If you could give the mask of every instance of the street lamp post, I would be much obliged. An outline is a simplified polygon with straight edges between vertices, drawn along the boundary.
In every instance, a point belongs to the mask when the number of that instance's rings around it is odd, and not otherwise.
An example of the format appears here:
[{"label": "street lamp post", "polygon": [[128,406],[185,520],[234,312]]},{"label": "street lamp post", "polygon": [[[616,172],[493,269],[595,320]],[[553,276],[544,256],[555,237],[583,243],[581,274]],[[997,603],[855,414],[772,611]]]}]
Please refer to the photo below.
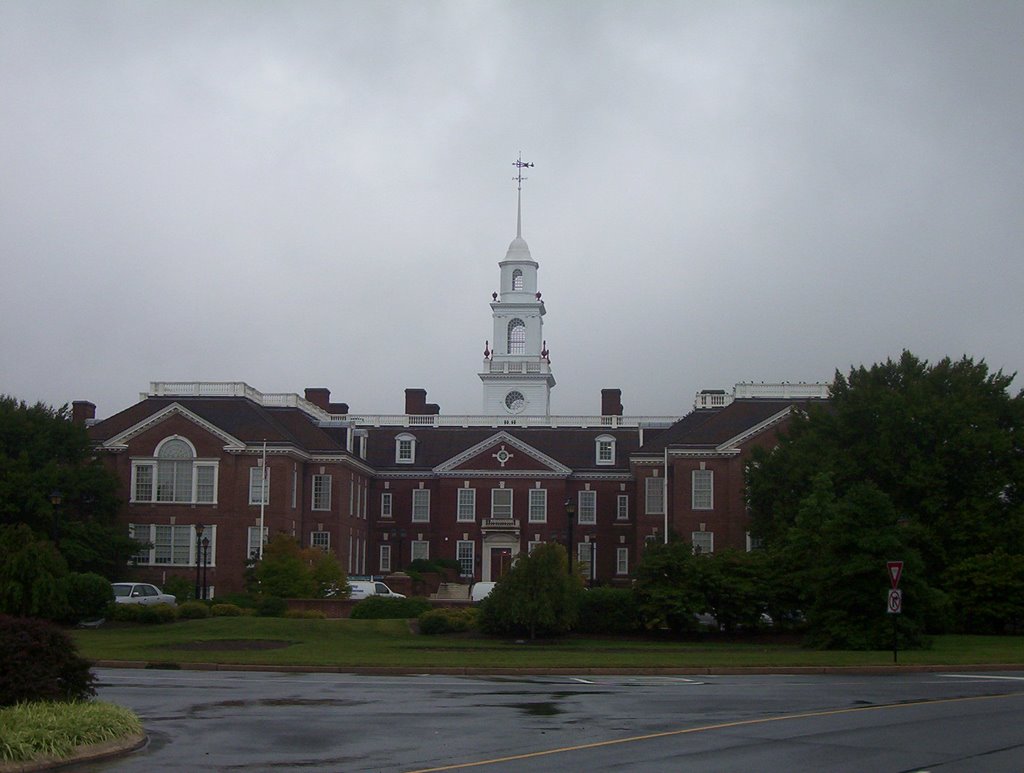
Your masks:
[{"label": "street lamp post", "polygon": [[194,527],[196,538],[196,562],[195,589],[194,598],[198,600],[201,598],[201,575],[200,577],[201,564],[202,536],[205,528],[203,524],[196,523]]},{"label": "street lamp post", "polygon": [[590,573],[589,584],[592,589],[596,576],[596,539],[592,539],[590,544],[591,548]]},{"label": "street lamp post", "polygon": [[207,536],[203,536],[201,541],[202,553],[202,582],[201,586],[202,600],[207,600],[207,590],[208,586],[207,579],[207,570],[209,562],[209,553],[210,541]]},{"label": "street lamp post", "polygon": [[402,546],[407,533],[405,529],[396,529],[390,529],[390,536],[397,541],[398,547],[396,559],[393,563],[395,573],[401,570]]},{"label": "street lamp post", "polygon": [[576,511],[576,506],[573,500],[570,498],[566,500],[564,505],[567,519],[567,537],[568,543],[567,547],[568,569],[569,574],[573,575],[573,559],[574,555],[573,528]]}]

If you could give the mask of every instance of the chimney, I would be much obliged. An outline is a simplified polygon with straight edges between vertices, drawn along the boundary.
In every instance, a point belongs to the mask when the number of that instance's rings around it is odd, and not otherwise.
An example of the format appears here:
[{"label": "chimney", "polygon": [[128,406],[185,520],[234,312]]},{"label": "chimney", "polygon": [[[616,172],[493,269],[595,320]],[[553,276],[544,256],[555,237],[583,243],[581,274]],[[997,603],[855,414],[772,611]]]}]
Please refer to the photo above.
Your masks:
[{"label": "chimney", "polygon": [[72,420],[74,424],[84,425],[88,422],[95,419],[96,406],[92,402],[86,401],[74,401],[72,404]]},{"label": "chimney", "polygon": [[334,403],[330,402],[330,390],[327,388],[305,388],[305,399],[325,411],[331,414],[348,414],[349,407],[347,403]]},{"label": "chimney", "polygon": [[305,399],[325,411],[329,411],[330,395],[330,390],[327,388],[305,388]]},{"label": "chimney", "polygon": [[601,416],[623,416],[623,407],[621,401],[621,389],[601,389]]},{"label": "chimney", "polygon": [[409,388],[405,390],[405,413],[408,415],[438,415],[440,410],[438,404],[430,404],[426,403],[426,397],[427,393],[425,389]]}]

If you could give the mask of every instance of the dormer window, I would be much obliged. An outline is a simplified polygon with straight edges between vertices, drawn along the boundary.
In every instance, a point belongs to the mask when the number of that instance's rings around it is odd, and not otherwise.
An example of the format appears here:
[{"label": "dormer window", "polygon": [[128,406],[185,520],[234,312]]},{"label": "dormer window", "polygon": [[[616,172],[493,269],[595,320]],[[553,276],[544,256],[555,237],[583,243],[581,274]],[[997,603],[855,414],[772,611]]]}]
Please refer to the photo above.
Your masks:
[{"label": "dormer window", "polygon": [[512,287],[513,291],[522,291],[524,282],[523,277],[523,272],[519,269],[515,269],[512,274]]},{"label": "dormer window", "polygon": [[415,450],[416,440],[414,436],[404,432],[396,437],[396,442],[395,461],[399,464],[413,464],[415,460]]},{"label": "dormer window", "polygon": [[596,440],[596,447],[595,449],[597,465],[615,465],[615,438],[610,435],[601,435]]}]

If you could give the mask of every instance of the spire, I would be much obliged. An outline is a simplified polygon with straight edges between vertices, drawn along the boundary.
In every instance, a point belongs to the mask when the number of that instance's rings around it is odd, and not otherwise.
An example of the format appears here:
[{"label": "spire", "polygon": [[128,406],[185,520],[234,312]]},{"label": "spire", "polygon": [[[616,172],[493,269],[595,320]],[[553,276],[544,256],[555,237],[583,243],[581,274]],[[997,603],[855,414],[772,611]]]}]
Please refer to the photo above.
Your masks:
[{"label": "spire", "polygon": [[522,161],[521,151],[518,158],[513,164],[518,170],[517,176],[513,178],[517,183],[517,228],[516,239],[522,239],[521,226],[521,199],[522,181],[529,178],[523,177],[522,172],[524,168],[534,167],[533,163]]}]

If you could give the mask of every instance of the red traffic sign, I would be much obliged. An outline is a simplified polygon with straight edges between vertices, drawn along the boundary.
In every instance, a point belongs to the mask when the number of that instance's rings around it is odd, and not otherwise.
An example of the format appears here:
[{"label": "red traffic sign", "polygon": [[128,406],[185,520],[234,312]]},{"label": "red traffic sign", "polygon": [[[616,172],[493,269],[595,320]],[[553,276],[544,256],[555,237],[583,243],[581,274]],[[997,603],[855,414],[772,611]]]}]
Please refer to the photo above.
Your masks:
[{"label": "red traffic sign", "polygon": [[902,591],[895,589],[888,592],[887,607],[887,613],[892,614],[900,614],[902,611]]},{"label": "red traffic sign", "polygon": [[902,573],[904,561],[889,561],[887,564],[887,568],[891,583],[891,587],[894,589],[898,588]]}]

